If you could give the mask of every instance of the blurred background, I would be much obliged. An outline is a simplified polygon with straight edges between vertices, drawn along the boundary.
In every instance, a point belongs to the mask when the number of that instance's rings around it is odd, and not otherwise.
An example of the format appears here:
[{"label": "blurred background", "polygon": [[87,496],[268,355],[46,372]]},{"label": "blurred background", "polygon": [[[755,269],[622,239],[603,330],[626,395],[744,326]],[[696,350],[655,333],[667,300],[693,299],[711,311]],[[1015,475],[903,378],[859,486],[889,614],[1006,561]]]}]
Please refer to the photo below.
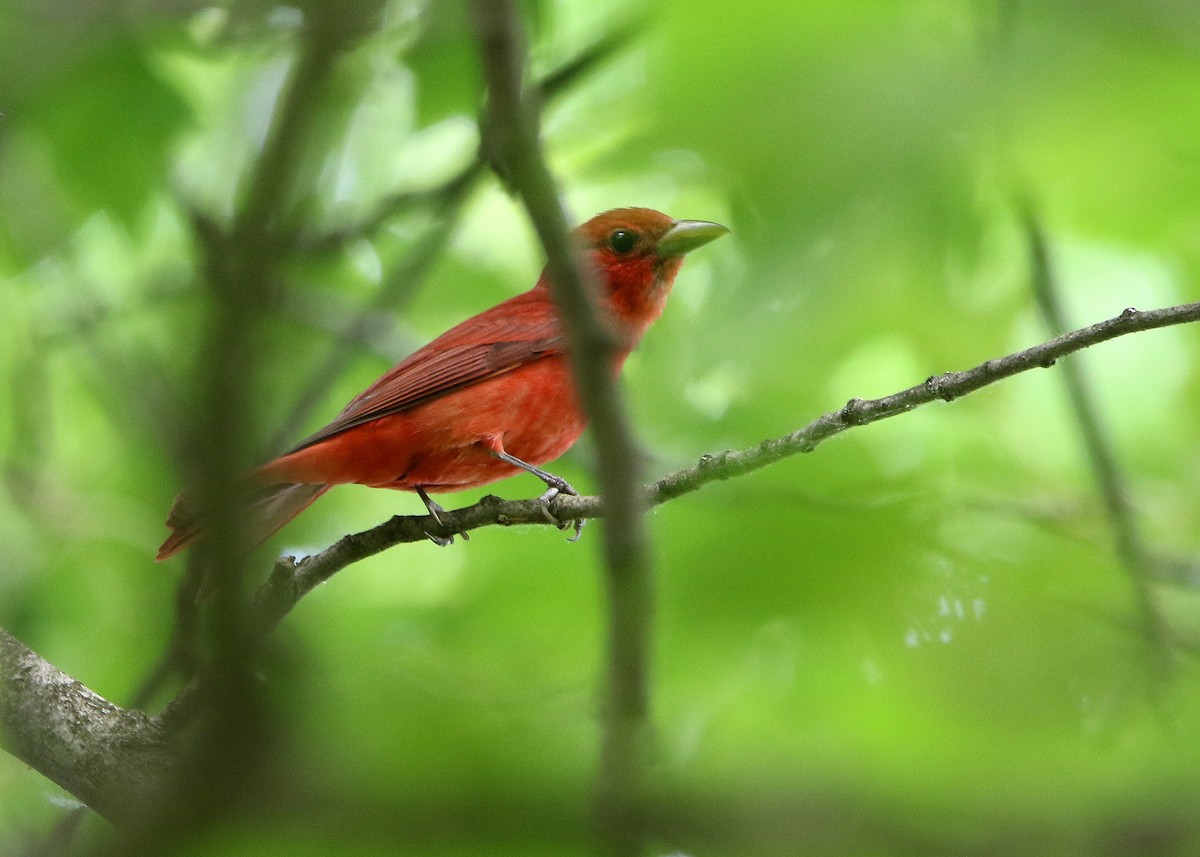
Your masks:
[{"label": "blurred background", "polygon": [[[1200,624],[1200,383],[1193,327],[1123,337],[1077,358],[1129,501],[1139,550],[1122,554],[1058,366],[845,434],[808,454],[665,504],[650,515],[659,592],[654,666],[654,785],[662,797],[654,854],[1180,854],[1200,852],[1200,677],[1192,650]],[[273,253],[254,342],[239,463],[276,452],[328,421],[349,398],[420,343],[534,282],[542,256],[524,213],[477,157],[482,84],[467,12],[456,2],[361,0],[345,4],[145,0],[9,0],[0,7],[0,572],[0,626],[110,700],[132,704],[171,640],[182,561],[152,562],[166,512],[186,473],[222,241],[255,183],[267,188]],[[625,204],[726,223],[734,235],[688,257],[668,310],[627,365],[624,384],[651,476],[789,432],[854,397],[876,397],[1037,343],[1053,335],[1033,296],[1029,221],[1041,231],[1067,326],[1200,298],[1200,10],[1184,0],[981,0],[664,2],[524,2],[547,154],[575,220]],[[575,545],[550,528],[485,529],[448,549],[408,544],[351,567],[311,594],[283,624],[261,669],[271,741],[245,812],[178,845],[187,854],[589,854],[604,613],[597,521]],[[339,487],[255,557],[260,580],[279,551],[313,551],[394,515],[422,511],[414,495]],[[72,804],[58,788],[10,757],[0,755],[0,854],[23,854],[46,844]],[[596,489],[585,442],[552,468],[586,492]],[[69,849],[83,854],[110,833],[93,817],[76,830]],[[542,485],[524,476],[488,489],[508,498],[535,497]],[[274,127],[287,175],[261,176]],[[179,686],[166,682],[145,704],[156,711]],[[474,502],[484,490],[444,498],[448,507]],[[1142,597],[1162,625],[1149,632]]]}]

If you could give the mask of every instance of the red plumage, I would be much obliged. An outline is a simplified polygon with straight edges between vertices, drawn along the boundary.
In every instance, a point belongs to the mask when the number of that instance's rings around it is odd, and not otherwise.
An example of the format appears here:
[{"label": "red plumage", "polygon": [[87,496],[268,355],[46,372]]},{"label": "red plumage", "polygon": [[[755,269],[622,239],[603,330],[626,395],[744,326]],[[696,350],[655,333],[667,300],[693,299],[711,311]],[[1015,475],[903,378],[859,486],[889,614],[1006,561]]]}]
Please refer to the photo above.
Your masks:
[{"label": "red plumage", "polygon": [[[563,331],[545,271],[534,288],[462,322],[405,359],[347,405],[334,421],[251,474],[256,496],[249,510],[251,535],[258,541],[269,537],[335,484],[350,483],[434,493],[478,487],[551,461],[571,447],[585,428],[586,420],[575,393]],[[700,221],[677,221],[651,209],[625,208],[600,214],[575,230],[601,285],[601,305],[620,341],[612,369],[616,373],[647,328],[659,317],[685,253],[725,233],[724,227]],[[172,532],[156,556],[163,560],[203,537],[203,522],[180,495],[167,520]]]}]

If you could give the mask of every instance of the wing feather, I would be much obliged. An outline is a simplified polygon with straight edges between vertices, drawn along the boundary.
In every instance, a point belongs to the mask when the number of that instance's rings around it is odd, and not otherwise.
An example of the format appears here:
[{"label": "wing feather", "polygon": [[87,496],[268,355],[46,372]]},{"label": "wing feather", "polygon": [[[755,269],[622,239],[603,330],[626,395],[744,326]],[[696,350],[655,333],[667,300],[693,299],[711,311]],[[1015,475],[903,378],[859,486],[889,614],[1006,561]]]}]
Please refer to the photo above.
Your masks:
[{"label": "wing feather", "polygon": [[565,343],[548,296],[541,290],[535,290],[511,299],[460,324],[409,356],[347,405],[334,421],[299,443],[288,454],[304,449],[349,429],[382,417],[407,411],[453,391],[511,371],[523,365],[565,351]]}]

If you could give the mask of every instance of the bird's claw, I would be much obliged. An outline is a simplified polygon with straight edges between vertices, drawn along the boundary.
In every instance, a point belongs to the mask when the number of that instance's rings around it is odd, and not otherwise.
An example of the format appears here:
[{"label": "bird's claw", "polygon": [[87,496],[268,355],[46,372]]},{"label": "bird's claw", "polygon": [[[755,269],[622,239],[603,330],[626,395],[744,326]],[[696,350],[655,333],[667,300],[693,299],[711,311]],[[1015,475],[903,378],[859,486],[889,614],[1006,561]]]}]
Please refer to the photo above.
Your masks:
[{"label": "bird's claw", "polygon": [[585,519],[561,520],[550,511],[550,502],[561,494],[565,494],[578,497],[577,491],[566,481],[556,477],[558,484],[550,486],[539,499],[543,515],[547,521],[562,531],[573,527],[575,533],[568,539],[569,543],[578,541],[581,537]]},{"label": "bird's claw", "polygon": [[[418,489],[417,493],[425,504],[430,515],[439,526],[443,524],[441,514],[445,514],[446,510],[439,504],[432,500],[424,490]],[[446,536],[437,536],[426,531],[425,534],[429,540],[440,547],[448,547],[454,543],[454,534]],[[469,541],[471,537],[465,532],[460,532],[456,535],[461,536],[464,541]]]},{"label": "bird's claw", "polygon": [[556,498],[561,492],[559,488],[555,487],[551,487],[539,497],[538,501],[541,506],[543,514],[550,523],[558,523],[558,519],[553,516],[549,509],[550,502]]},{"label": "bird's claw", "polygon": [[[425,530],[426,537],[432,542],[440,547],[447,547],[453,544],[455,539],[455,534],[444,536],[435,535]],[[456,534],[461,537],[464,541],[470,541],[470,537],[468,533],[463,530]]]}]

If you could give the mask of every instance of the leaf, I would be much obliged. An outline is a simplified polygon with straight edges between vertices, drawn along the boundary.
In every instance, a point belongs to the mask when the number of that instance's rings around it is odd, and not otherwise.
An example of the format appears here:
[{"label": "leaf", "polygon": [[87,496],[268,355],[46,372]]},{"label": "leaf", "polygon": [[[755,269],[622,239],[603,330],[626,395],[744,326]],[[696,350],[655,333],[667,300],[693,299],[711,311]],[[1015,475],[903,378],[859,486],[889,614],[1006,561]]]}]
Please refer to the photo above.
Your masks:
[{"label": "leaf", "polygon": [[416,43],[404,59],[417,80],[417,122],[420,127],[426,127],[450,116],[476,113],[482,89],[477,51],[465,3],[434,3],[423,13],[422,31]]},{"label": "leaf", "polygon": [[31,112],[15,119],[42,132],[59,182],[86,212],[104,208],[128,224],[139,212],[148,196],[165,183],[169,154],[174,137],[189,115],[183,99],[156,74],[145,56],[146,49],[123,32],[95,46],[45,84],[43,92],[30,100]]}]

